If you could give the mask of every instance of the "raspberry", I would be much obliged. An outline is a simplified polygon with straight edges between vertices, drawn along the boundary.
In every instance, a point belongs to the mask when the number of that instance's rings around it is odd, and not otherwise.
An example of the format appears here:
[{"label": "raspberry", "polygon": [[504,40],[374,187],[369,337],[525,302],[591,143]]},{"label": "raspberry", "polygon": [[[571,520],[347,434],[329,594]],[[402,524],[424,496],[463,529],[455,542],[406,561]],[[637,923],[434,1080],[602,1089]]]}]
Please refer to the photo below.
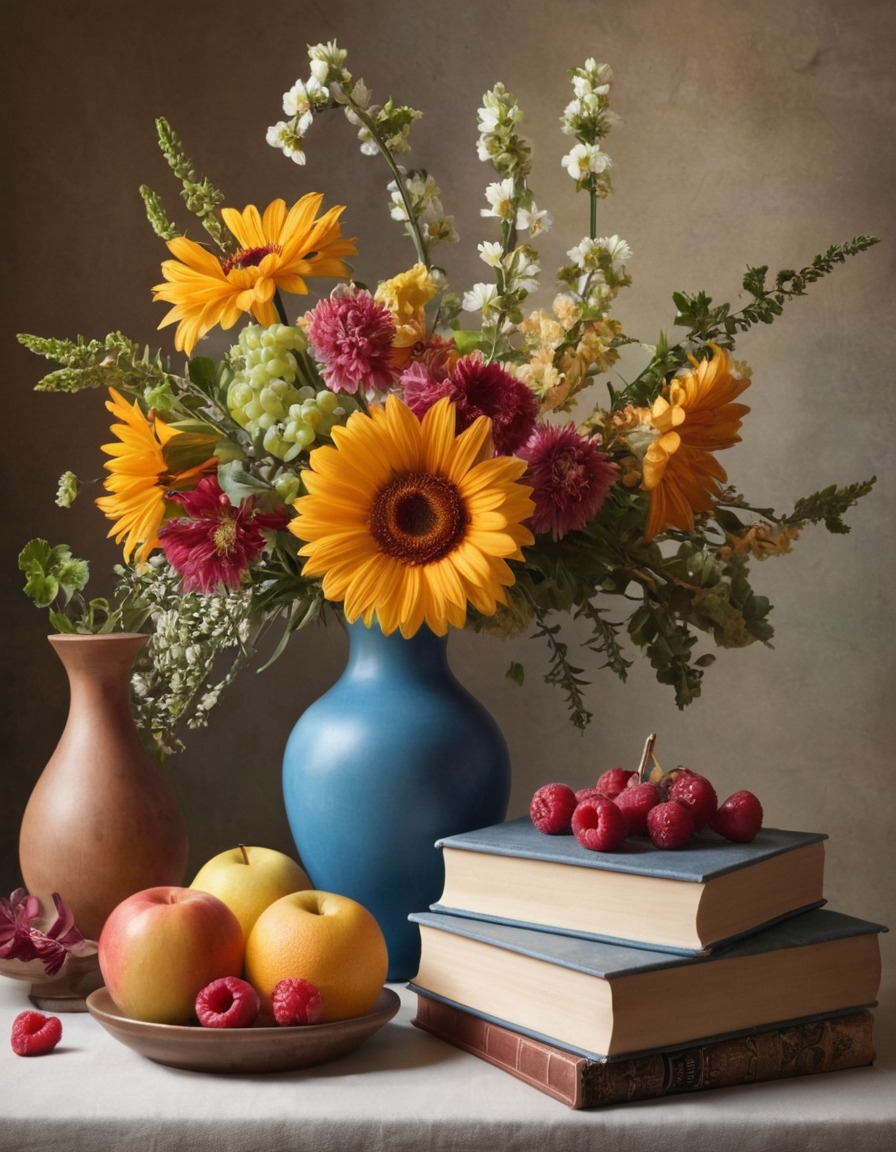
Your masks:
[{"label": "raspberry", "polygon": [[237,977],[227,976],[215,980],[207,985],[198,993],[195,1004],[195,1011],[201,1025],[205,1027],[224,1028],[236,1028],[247,1027],[255,1021],[260,1008],[260,998],[251,984]]},{"label": "raspberry", "polygon": [[615,767],[606,771],[598,778],[595,787],[607,797],[613,799],[627,786],[631,778],[635,776],[635,772],[631,770],[626,770],[620,767]]},{"label": "raspberry", "polygon": [[647,827],[646,823],[648,812],[662,800],[658,787],[652,782],[645,781],[640,783],[631,784],[620,792],[615,798],[614,802],[624,814],[628,823],[629,835],[642,835],[646,833]]},{"label": "raspberry", "polygon": [[323,1008],[321,994],[315,985],[305,979],[297,978],[287,978],[279,981],[274,988],[272,995],[272,1007],[275,1020],[279,1025],[306,1025],[315,1023],[321,1015]]},{"label": "raspberry", "polygon": [[605,793],[595,786],[589,786],[576,790],[575,795],[577,804],[585,800],[589,800],[597,798],[608,798]]},{"label": "raspberry", "polygon": [[689,808],[694,819],[695,831],[702,829],[715,814],[718,803],[718,798],[714,787],[706,777],[686,769],[678,769],[673,775],[673,779],[667,791],[667,799],[677,800]]},{"label": "raspberry", "polygon": [[605,797],[584,800],[578,804],[573,813],[571,824],[573,833],[578,843],[589,850],[607,852],[613,851],[621,845],[628,833],[628,823],[623,813],[613,801]]},{"label": "raspberry", "polygon": [[552,783],[540,787],[534,794],[530,803],[529,815],[538,832],[551,835],[569,833],[571,816],[576,806],[576,796],[571,787],[562,783]]},{"label": "raspberry", "polygon": [[682,847],[689,841],[695,830],[694,820],[689,809],[679,801],[674,799],[661,802],[649,811],[646,818],[647,831],[653,845],[660,849],[674,849]]},{"label": "raspberry", "polygon": [[720,806],[710,822],[711,828],[728,839],[737,842],[749,842],[753,840],[761,828],[763,820],[763,810],[760,802],[754,794],[747,790],[741,790],[728,797]]},{"label": "raspberry", "polygon": [[58,1017],[45,1015],[31,1009],[18,1014],[12,1023],[11,1044],[14,1053],[20,1056],[35,1056],[47,1054],[55,1048],[62,1036],[62,1024]]}]

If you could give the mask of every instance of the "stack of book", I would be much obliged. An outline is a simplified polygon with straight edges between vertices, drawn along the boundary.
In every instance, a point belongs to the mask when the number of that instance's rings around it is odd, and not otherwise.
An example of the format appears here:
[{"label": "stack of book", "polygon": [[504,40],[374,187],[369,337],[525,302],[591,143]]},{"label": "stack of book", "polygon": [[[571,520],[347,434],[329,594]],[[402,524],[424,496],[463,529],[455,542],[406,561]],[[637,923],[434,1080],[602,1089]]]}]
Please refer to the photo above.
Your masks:
[{"label": "stack of book", "polygon": [[824,907],[824,834],[764,828],[750,844],[735,844],[708,832],[695,837],[686,848],[666,853],[633,838],[617,853],[595,853],[582,848],[572,836],[544,836],[525,818],[441,840],[446,879],[441,899],[427,911],[412,914],[421,934],[421,961],[410,989],[417,993],[416,1024],[578,1109],[864,1065],[874,1062],[873,1017],[881,976],[880,925]]}]

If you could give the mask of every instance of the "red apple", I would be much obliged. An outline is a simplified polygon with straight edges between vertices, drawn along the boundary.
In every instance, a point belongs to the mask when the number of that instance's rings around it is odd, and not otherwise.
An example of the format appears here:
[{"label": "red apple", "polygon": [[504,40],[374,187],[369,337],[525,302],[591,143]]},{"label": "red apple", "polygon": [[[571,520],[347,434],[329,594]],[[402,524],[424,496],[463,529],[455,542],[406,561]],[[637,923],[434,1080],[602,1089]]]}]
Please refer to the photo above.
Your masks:
[{"label": "red apple", "polygon": [[142,890],[125,899],[112,910],[102,929],[98,944],[98,960],[103,980],[118,1009],[126,1016],[142,1021],[185,1025],[194,1014],[196,996],[206,985],[223,976],[241,976],[244,950],[243,934],[238,919],[222,900],[209,893],[178,886],[164,886]]}]

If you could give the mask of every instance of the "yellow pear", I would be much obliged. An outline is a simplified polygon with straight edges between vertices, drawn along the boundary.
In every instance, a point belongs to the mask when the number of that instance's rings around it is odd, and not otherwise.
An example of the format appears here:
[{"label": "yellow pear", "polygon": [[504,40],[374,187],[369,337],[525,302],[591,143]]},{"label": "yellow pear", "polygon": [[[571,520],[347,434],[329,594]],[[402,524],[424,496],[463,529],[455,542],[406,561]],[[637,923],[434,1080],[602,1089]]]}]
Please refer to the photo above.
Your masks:
[{"label": "yellow pear", "polygon": [[215,856],[202,866],[191,883],[190,888],[215,895],[231,909],[239,921],[246,941],[259,914],[275,901],[286,895],[312,888],[312,883],[303,868],[291,857],[276,850],[262,847],[238,845]]}]

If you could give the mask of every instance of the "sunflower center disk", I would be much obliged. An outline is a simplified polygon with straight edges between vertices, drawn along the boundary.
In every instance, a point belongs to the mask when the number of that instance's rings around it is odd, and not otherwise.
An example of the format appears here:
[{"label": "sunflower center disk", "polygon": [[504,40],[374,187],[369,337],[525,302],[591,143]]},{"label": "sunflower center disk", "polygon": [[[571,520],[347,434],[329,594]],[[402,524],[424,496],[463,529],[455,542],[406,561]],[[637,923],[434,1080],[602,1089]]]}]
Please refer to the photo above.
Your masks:
[{"label": "sunflower center disk", "polygon": [[398,476],[377,493],[371,512],[370,531],[381,551],[405,564],[416,566],[432,563],[449,554],[462,539],[469,522],[465,506],[455,486],[440,476],[425,473]]}]

